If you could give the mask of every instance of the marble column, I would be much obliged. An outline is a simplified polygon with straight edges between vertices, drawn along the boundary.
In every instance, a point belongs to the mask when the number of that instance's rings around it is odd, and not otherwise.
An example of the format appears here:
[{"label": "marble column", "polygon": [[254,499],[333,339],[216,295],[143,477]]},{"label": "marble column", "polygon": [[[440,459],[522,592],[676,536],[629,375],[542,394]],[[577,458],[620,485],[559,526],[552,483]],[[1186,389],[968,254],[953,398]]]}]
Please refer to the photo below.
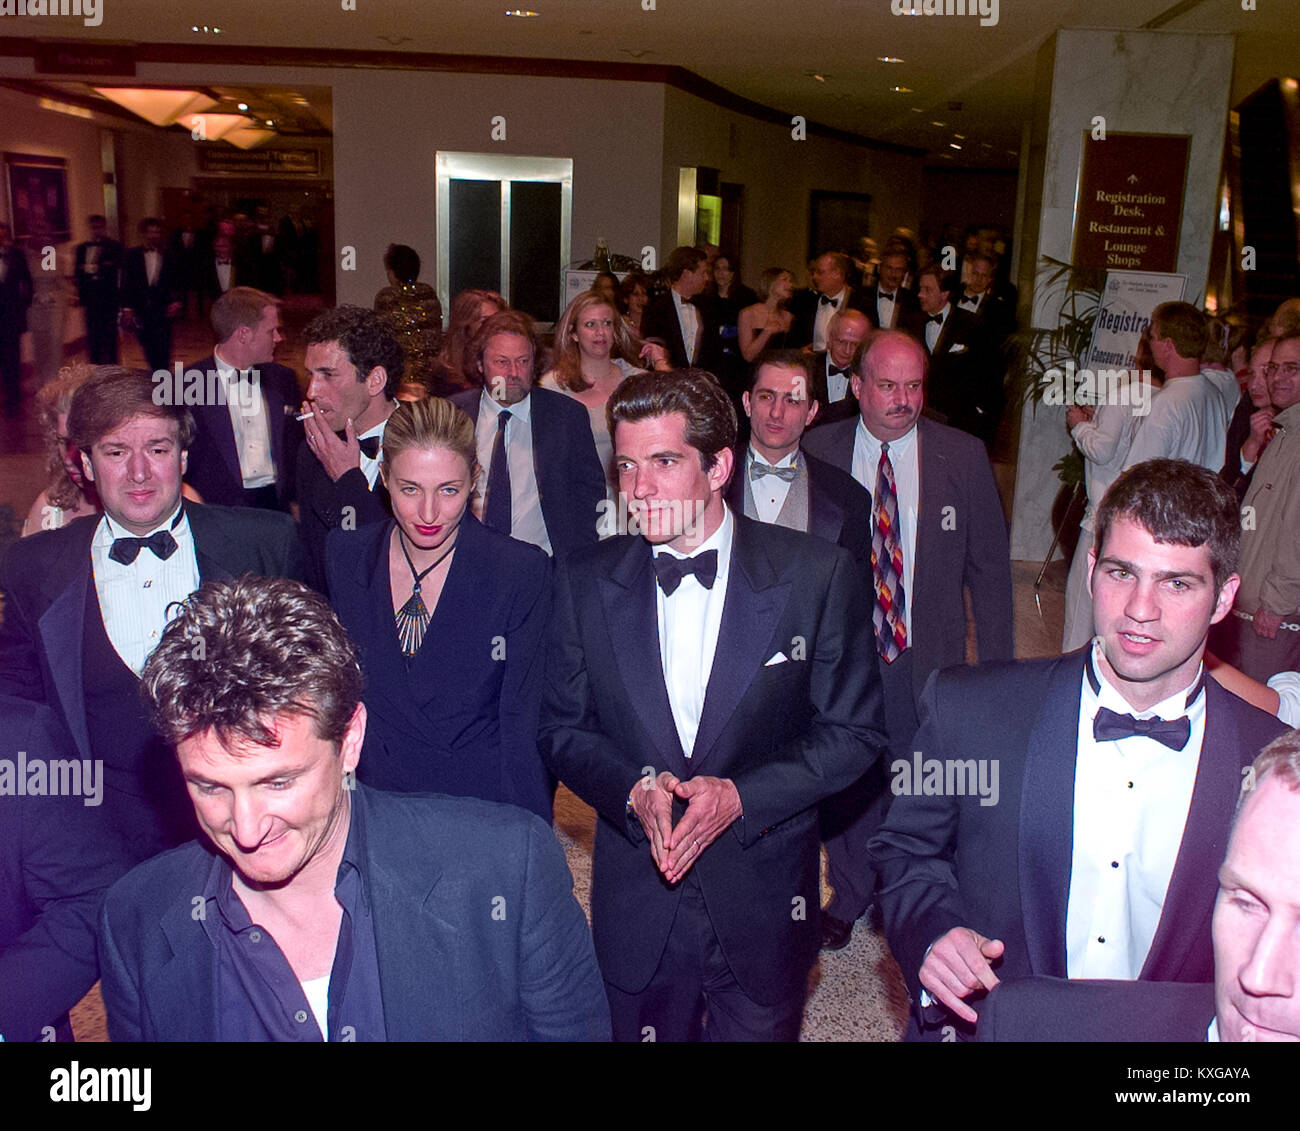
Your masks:
[{"label": "marble column", "polygon": [[[1108,132],[1190,135],[1191,142],[1179,239],[1177,271],[1188,275],[1187,300],[1200,305],[1204,294],[1214,227],[1235,45],[1231,35],[1154,31],[1062,29],[1041,48],[1036,75],[1036,111],[1021,176],[1026,179],[1025,230],[1019,235],[1021,295],[1032,295],[1032,327],[1056,326],[1064,296],[1064,282],[1049,287],[1042,257],[1071,261],[1077,192],[1084,138],[1100,115]],[[1012,558],[1042,560],[1052,540],[1050,509],[1061,484],[1051,466],[1071,449],[1062,407],[1026,406],[1022,417],[1011,538]]]}]

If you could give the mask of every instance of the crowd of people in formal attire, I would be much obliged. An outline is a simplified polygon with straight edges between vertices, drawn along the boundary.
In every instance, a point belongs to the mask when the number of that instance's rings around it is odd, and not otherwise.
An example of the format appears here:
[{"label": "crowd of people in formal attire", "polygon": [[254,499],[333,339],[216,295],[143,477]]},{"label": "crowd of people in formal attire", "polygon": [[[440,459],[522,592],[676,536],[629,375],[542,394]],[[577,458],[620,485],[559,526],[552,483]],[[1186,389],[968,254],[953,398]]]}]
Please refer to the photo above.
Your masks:
[{"label": "crowd of people in formal attire", "polygon": [[[1286,413],[1300,396],[1300,337],[1271,340],[1231,467],[1222,467],[1238,381],[1204,372],[1205,319],[1174,304],[1156,311],[1149,344],[1166,382],[1119,456],[1103,408],[1074,410],[1071,431],[1090,463],[1083,638],[1059,658],[1014,661],[1010,544],[991,465],[1016,302],[979,244],[948,271],[899,234],[877,256],[818,255],[805,291],[786,267],[765,269],[752,292],[718,249],[675,248],[656,280],[607,276],[569,303],[547,344],[529,316],[486,289],[455,295],[447,322],[411,248],[392,244],[376,306],[323,310],[303,330],[304,373],[278,365],[280,299],[240,278],[211,301],[212,354],[182,368],[202,378],[200,397],[161,395],[159,375],[93,357],[40,392],[51,480],[0,568],[0,837],[0,985],[0,1033],[7,1041],[70,1037],[66,1013],[99,977],[113,1040],[797,1040],[818,950],[842,948],[873,913],[908,983],[912,1039],[1052,1039],[1053,1034],[1239,1040],[1300,1038],[1294,910],[1300,898],[1300,741],[1244,683],[1300,601],[1293,601],[1296,479]],[[145,223],[141,249],[86,251],[88,280],[121,259],[122,295],[154,371],[177,361],[159,332],[174,296],[147,297],[166,255],[160,226]],[[558,782],[596,811],[589,928],[551,824]],[[1211,628],[1234,631],[1237,650],[1206,655]],[[833,900],[820,906],[821,848]]]}]

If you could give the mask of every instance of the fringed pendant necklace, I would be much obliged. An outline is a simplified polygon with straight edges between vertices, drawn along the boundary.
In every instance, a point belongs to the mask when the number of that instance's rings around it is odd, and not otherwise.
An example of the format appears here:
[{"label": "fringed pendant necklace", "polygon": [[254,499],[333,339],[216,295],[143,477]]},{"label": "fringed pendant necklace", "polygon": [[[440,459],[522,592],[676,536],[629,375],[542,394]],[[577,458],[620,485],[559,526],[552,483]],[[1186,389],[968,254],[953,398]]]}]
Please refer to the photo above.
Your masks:
[{"label": "fringed pendant necklace", "polygon": [[421,581],[455,550],[455,541],[431,564],[422,571],[417,573],[405,544],[405,535],[398,525],[399,544],[413,579],[411,596],[395,614],[396,626],[401,650],[408,659],[416,655],[422,643],[431,617],[421,597]]}]

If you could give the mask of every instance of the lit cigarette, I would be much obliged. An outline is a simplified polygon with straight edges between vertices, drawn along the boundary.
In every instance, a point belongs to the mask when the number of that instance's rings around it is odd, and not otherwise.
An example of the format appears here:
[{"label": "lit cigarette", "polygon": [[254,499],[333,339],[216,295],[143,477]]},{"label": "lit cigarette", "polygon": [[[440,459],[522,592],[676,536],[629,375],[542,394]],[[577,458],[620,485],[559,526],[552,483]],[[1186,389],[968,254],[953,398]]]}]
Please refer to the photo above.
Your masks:
[{"label": "lit cigarette", "polygon": [[306,412],[295,415],[295,420],[300,422],[305,420],[314,416],[314,412]]}]

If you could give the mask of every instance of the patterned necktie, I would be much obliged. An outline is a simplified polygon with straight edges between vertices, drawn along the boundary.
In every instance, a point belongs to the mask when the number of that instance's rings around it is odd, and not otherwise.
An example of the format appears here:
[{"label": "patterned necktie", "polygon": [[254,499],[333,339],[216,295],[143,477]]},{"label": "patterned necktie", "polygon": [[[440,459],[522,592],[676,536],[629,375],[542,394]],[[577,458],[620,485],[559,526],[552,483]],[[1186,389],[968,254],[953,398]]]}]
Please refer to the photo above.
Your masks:
[{"label": "patterned necktie", "polygon": [[512,415],[507,409],[498,413],[498,429],[491,454],[487,487],[487,496],[483,518],[484,524],[508,536],[512,528],[511,483],[505,442],[506,426]]},{"label": "patterned necktie", "polygon": [[905,617],[906,605],[903,582],[903,557],[898,521],[898,503],[894,473],[888,452],[888,443],[882,443],[873,503],[874,530],[872,539],[871,558],[876,600],[872,616],[878,652],[887,663],[892,663],[908,645]]}]

